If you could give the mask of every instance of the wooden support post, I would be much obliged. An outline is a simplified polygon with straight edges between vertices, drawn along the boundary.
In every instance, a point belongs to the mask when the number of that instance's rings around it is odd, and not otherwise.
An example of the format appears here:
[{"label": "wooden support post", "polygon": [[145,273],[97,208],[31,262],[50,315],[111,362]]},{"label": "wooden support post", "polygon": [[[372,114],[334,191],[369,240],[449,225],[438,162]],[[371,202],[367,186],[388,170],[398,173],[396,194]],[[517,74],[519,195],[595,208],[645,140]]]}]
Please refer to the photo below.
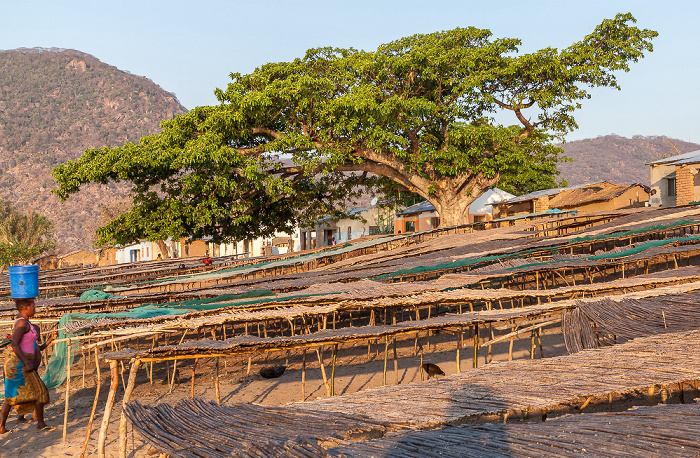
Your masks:
[{"label": "wooden support post", "polygon": [[335,344],[333,348],[332,361],[331,379],[330,390],[331,396],[335,395],[334,385],[336,364],[337,358],[338,344]]},{"label": "wooden support post", "polygon": [[80,458],[84,458],[87,446],[89,442],[90,435],[98,401],[100,392],[101,384],[101,374],[99,366],[99,357],[98,348],[95,348],[96,375],[97,379],[95,397],[93,403],[89,420],[86,433],[86,437],[81,450]]},{"label": "wooden support post", "polygon": [[69,407],[70,383],[71,376],[70,372],[71,366],[71,339],[69,338],[67,342],[66,375],[65,403],[64,410],[63,437],[63,442],[66,442],[67,438],[67,423]]},{"label": "wooden support post", "polygon": [[478,349],[479,329],[478,324],[475,324],[474,327],[473,348],[473,367],[476,368],[478,367]]},{"label": "wooden support post", "polygon": [[398,385],[399,381],[398,371],[397,350],[396,337],[394,337],[393,340],[393,352],[394,366],[395,380],[395,384]]},{"label": "wooden support post", "polygon": [[196,368],[198,360],[199,359],[195,358],[194,361],[192,369],[191,389],[191,398],[195,397],[194,396],[195,380],[196,372]]},{"label": "wooden support post", "polygon": [[98,458],[105,458],[105,448],[107,431],[116,393],[119,383],[118,361],[114,360],[110,360],[110,377],[111,379],[109,392],[107,401],[106,401],[104,414],[100,429],[98,441]]},{"label": "wooden support post", "polygon": [[219,371],[220,361],[219,357],[215,357],[215,390],[216,400],[217,404],[221,404],[220,388],[219,381]]},{"label": "wooden support post", "polygon": [[319,346],[315,349],[319,363],[321,371],[324,384],[326,388],[327,396],[331,396],[331,389],[326,376],[325,368],[323,360],[323,346],[321,346],[319,351]]},{"label": "wooden support post", "polygon": [[141,361],[137,358],[132,360],[129,375],[128,381],[123,398],[121,415],[119,429],[119,454],[120,458],[127,458],[126,448],[127,443],[126,430],[127,422],[125,412],[125,405],[128,403],[135,384],[136,374]]},{"label": "wooden support post", "polygon": [[171,393],[173,389],[175,379],[177,371],[176,365],[177,367],[177,360],[175,360],[173,364],[173,371],[168,393]]},{"label": "wooden support post", "polygon": [[252,356],[249,356],[248,360],[247,369],[247,375],[250,375],[252,362]]},{"label": "wooden support post", "polygon": [[306,365],[306,355],[307,349],[305,348],[303,349],[302,360],[302,378],[301,382],[302,396],[302,401],[305,401],[306,397],[305,392],[305,381],[306,375],[305,377]]},{"label": "wooden support post", "polygon": [[530,354],[530,359],[535,359],[535,332],[534,328],[531,332]]},{"label": "wooden support post", "polygon": [[385,349],[384,354],[383,375],[383,386],[387,385],[386,384],[387,360],[388,362],[388,336],[385,336]]},{"label": "wooden support post", "polygon": [[460,351],[462,347],[462,343],[463,333],[462,328],[460,327],[458,336],[457,337],[456,359],[456,368],[458,373],[461,372],[460,365]]}]

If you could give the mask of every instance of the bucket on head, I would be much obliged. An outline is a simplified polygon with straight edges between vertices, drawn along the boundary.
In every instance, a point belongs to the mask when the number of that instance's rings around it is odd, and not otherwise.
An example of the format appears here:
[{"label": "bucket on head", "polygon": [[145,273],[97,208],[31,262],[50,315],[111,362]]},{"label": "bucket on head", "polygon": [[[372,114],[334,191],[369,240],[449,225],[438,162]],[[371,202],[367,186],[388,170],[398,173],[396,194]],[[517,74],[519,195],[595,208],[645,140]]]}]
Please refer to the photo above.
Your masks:
[{"label": "bucket on head", "polygon": [[10,266],[8,270],[10,279],[11,295],[12,299],[30,298],[34,298],[38,297],[38,277],[39,269],[38,265],[20,265],[16,266]]}]

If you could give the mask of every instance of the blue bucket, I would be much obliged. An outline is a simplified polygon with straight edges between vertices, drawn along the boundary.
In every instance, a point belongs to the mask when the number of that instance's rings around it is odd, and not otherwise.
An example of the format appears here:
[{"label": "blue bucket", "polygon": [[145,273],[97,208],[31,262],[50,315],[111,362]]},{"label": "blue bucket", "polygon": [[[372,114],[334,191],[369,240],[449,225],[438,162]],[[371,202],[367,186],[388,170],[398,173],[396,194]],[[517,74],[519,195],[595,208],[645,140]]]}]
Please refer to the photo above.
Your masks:
[{"label": "blue bucket", "polygon": [[16,266],[10,266],[8,270],[10,279],[11,295],[12,299],[30,298],[34,298],[38,297],[38,275],[39,269],[38,265],[20,265]]}]

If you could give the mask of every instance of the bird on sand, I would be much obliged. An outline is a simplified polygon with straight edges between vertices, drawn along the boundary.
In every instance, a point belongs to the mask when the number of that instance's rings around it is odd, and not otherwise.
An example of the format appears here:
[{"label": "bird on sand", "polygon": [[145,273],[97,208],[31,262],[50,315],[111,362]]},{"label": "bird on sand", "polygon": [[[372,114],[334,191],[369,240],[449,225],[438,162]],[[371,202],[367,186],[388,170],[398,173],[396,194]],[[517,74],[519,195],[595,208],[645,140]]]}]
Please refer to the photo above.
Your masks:
[{"label": "bird on sand", "polygon": [[433,376],[442,375],[444,376],[445,374],[440,367],[435,364],[429,363],[425,363],[421,365],[421,369],[428,374],[428,379],[429,379]]},{"label": "bird on sand", "polygon": [[286,371],[286,366],[282,365],[276,365],[274,366],[268,366],[261,368],[259,372],[260,376],[266,379],[270,379],[279,377]]}]

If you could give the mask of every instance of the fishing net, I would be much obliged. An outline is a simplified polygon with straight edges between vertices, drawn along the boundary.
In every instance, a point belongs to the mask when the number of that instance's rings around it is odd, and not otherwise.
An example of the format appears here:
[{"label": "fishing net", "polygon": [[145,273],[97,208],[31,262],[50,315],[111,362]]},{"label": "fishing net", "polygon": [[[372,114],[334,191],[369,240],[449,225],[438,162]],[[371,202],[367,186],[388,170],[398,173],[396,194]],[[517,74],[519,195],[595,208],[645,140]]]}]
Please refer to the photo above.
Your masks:
[{"label": "fishing net", "polygon": [[[325,295],[330,293],[307,294],[279,297],[269,290],[255,290],[236,294],[224,294],[212,298],[194,299],[163,304],[146,304],[124,312],[104,313],[72,313],[66,314],[59,320],[59,327],[58,342],[55,344],[43,378],[45,384],[50,389],[60,386],[66,379],[68,364],[72,365],[80,343],[76,335],[66,331],[66,327],[73,323],[103,319],[131,318],[136,319],[182,315],[196,311],[215,310],[235,306],[241,306],[289,300]],[[240,301],[248,298],[252,299],[247,301]]]}]

